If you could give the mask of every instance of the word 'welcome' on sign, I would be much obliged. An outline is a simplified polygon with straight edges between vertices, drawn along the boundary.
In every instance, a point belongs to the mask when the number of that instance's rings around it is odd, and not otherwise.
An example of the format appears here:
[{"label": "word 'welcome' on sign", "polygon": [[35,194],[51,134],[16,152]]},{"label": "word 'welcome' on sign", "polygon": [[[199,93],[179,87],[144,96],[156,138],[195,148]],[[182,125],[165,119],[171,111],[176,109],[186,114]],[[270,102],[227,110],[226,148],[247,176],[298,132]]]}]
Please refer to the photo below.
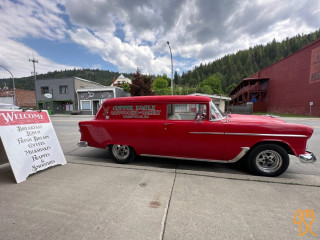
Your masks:
[{"label": "word 'welcome' on sign", "polygon": [[29,175],[52,166],[66,164],[66,160],[51,122],[47,112],[43,111],[39,112],[35,111],[31,111],[23,112],[19,110],[0,110],[0,135],[3,147],[12,169],[17,183],[27,180],[26,179]]}]

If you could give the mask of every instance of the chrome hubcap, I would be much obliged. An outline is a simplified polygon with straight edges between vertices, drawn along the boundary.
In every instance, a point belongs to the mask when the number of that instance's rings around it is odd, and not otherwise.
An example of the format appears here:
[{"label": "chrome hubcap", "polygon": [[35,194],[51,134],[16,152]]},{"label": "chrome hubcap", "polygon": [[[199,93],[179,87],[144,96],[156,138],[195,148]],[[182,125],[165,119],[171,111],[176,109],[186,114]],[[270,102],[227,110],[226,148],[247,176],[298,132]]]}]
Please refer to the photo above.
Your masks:
[{"label": "chrome hubcap", "polygon": [[113,155],[118,159],[123,160],[124,160],[129,157],[130,151],[129,146],[125,145],[113,145],[112,150]]},{"label": "chrome hubcap", "polygon": [[277,152],[272,150],[266,150],[261,152],[260,152],[256,158],[256,161],[258,169],[262,170],[260,171],[271,173],[276,171],[281,167],[282,163],[282,159],[281,155]]}]

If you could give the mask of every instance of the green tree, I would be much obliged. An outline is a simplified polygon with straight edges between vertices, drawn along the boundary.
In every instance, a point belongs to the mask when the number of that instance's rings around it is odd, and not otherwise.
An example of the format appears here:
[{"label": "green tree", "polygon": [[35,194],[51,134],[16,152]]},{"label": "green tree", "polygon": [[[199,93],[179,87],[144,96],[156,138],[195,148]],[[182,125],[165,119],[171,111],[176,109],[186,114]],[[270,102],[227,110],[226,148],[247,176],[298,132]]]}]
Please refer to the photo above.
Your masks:
[{"label": "green tree", "polygon": [[157,77],[157,79],[153,82],[152,86],[152,90],[158,95],[169,95],[171,94],[171,90],[168,86],[168,82],[166,78],[162,77]]},{"label": "green tree", "polygon": [[163,74],[162,77],[164,79],[168,82],[168,86],[171,86],[171,79],[167,77],[169,76],[165,75],[167,74]]},{"label": "green tree", "polygon": [[217,73],[215,74],[214,74],[209,77],[200,84],[200,87],[209,86],[214,94],[220,94],[224,93],[222,91],[221,83],[222,75],[221,73]]},{"label": "green tree", "polygon": [[234,83],[233,83],[227,87],[226,90],[226,94],[228,94],[238,85]]},{"label": "green tree", "polygon": [[[176,95],[182,95],[182,88],[181,87],[177,87],[177,86],[173,88],[173,94]],[[170,88],[170,92],[171,94],[171,90]]]},{"label": "green tree", "polygon": [[177,72],[178,71],[175,71],[174,76],[174,83],[177,87],[179,84],[179,76]]},{"label": "green tree", "polygon": [[181,95],[188,95],[194,93],[196,93],[196,89],[195,88],[191,88],[188,86],[184,86],[181,90]]},{"label": "green tree", "polygon": [[123,88],[124,91],[129,93],[130,91],[130,84],[128,83],[124,83]]},{"label": "green tree", "polygon": [[213,91],[209,85],[206,85],[201,88],[202,93],[212,95],[213,93]]},{"label": "green tree", "polygon": [[130,86],[130,92],[132,96],[143,96],[154,95],[154,93],[152,91],[152,77],[150,76],[142,75],[138,67],[137,70],[135,74],[133,75],[134,79],[133,78],[132,83]]}]

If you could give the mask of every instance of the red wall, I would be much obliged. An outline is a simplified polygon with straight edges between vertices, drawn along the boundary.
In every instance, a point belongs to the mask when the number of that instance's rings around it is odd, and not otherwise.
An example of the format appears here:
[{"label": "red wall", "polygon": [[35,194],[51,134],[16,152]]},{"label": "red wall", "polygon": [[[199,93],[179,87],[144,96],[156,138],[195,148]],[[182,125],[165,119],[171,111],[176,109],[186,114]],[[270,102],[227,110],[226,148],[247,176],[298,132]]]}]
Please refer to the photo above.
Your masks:
[{"label": "red wall", "polygon": [[36,109],[36,100],[35,91],[25,90],[20,89],[16,89],[16,97],[17,105],[19,106],[30,107],[34,109]]},{"label": "red wall", "polygon": [[[286,58],[268,67],[253,75],[253,77],[265,78],[269,78],[268,85],[268,91],[266,96],[267,108],[267,112],[296,114],[303,115],[309,115],[310,109],[309,103],[313,101],[312,112],[312,116],[320,116],[320,78],[311,79],[311,73],[320,72],[320,39]],[[313,58],[312,55],[312,50],[313,52]]]}]

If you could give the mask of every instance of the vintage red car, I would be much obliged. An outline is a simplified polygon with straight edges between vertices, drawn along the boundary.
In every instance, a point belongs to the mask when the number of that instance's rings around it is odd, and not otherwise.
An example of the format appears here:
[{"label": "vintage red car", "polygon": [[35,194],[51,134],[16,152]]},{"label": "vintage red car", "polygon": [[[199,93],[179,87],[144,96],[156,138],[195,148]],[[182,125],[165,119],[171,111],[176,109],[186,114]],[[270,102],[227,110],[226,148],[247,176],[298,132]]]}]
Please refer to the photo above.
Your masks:
[{"label": "vintage red car", "polygon": [[313,128],[308,126],[296,124],[289,124],[279,119],[266,116],[256,116],[231,114],[225,115],[220,112],[208,97],[192,96],[147,96],[145,97],[131,97],[110,99],[104,102],[93,120],[79,122],[81,138],[78,146],[87,146],[105,149],[109,149],[111,155],[117,163],[127,163],[133,160],[136,155],[192,160],[232,163],[241,160],[254,174],[266,176],[277,176],[285,172],[289,165],[289,154],[297,156],[301,162],[316,162],[314,154],[306,151],[307,140],[313,135]]}]

